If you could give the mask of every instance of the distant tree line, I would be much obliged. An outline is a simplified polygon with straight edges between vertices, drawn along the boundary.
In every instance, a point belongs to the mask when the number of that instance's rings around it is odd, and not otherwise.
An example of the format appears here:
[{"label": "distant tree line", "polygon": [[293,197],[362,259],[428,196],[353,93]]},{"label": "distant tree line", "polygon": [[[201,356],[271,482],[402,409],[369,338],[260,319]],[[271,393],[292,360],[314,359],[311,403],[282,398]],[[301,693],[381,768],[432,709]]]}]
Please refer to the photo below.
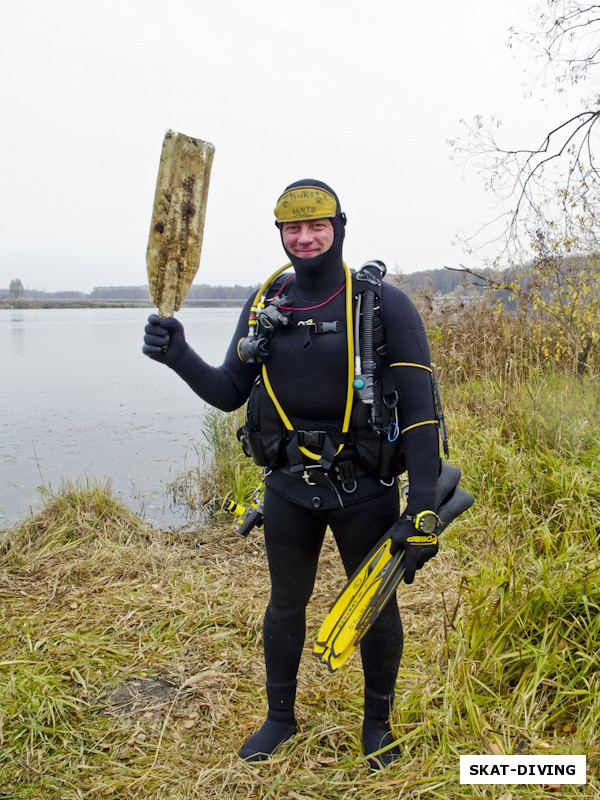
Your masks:
[{"label": "distant tree line", "polygon": [[[36,289],[25,288],[22,281],[18,278],[11,280],[8,289],[0,289],[0,299],[11,300],[56,300],[127,301],[150,302],[150,297],[148,285],[127,286],[104,286],[94,287],[90,294],[79,291],[64,290],[52,292]],[[244,301],[252,292],[257,290],[259,283],[252,286],[235,285],[231,286],[212,286],[204,284],[199,284],[191,287],[186,298],[192,301],[211,300],[237,300]]]},{"label": "distant tree line", "polygon": [[[76,300],[109,301],[125,301],[150,302],[149,285],[121,286],[97,286],[88,294],[78,291],[63,291],[50,292],[42,290],[25,288],[20,279],[12,279],[9,289],[0,289],[0,299]],[[464,286],[466,282],[464,274],[450,271],[446,269],[431,269],[405,275],[390,273],[389,279],[408,293],[426,288],[437,294],[445,294],[456,291],[457,287]],[[232,286],[221,285],[213,286],[205,284],[192,285],[186,298],[191,301],[245,300],[260,287],[258,283],[252,285],[242,285],[236,284]]]},{"label": "distant tree line", "polygon": [[0,299],[5,300],[25,300],[29,299],[68,300],[81,300],[89,298],[91,296],[79,291],[73,291],[65,290],[54,292],[50,292],[42,290],[25,288],[20,279],[12,279],[7,290],[0,288]]},{"label": "distant tree line", "polygon": [[89,296],[91,300],[123,300],[150,301],[149,290],[147,285],[139,286],[116,286],[94,287]]},{"label": "distant tree line", "polygon": [[[258,288],[258,284],[251,286],[243,286],[239,285],[227,286],[222,285],[212,286],[205,284],[197,284],[190,287],[187,296],[188,300],[245,300],[250,294]],[[149,288],[146,284],[138,286],[115,286],[95,287],[89,297],[95,300],[150,300]]]},{"label": "distant tree line", "polygon": [[[446,294],[457,290],[471,282],[464,272],[456,272],[445,269],[431,269],[405,275],[390,273],[389,279],[398,285],[408,293],[425,288],[432,290],[435,294]],[[245,300],[260,287],[258,283],[253,285],[242,285],[236,284],[232,286],[221,285],[213,286],[205,284],[192,285],[187,295],[188,300]],[[149,300],[149,290],[147,285],[135,286],[95,287],[90,296],[90,299]]]},{"label": "distant tree line", "polygon": [[425,289],[429,290],[435,294],[447,294],[459,290],[470,282],[462,271],[458,272],[443,268],[441,269],[434,269],[424,270],[407,274],[397,273],[391,273],[390,279],[404,291],[408,294]]},{"label": "distant tree line", "polygon": [[[486,267],[479,270],[456,268],[429,269],[405,274],[390,269],[387,279],[398,286],[409,295],[426,291],[429,295],[479,295],[484,288],[495,288],[498,299],[505,300],[510,293],[508,286],[514,286],[515,281],[527,282],[534,265],[530,264],[503,270]],[[49,292],[33,289],[26,289],[20,279],[12,279],[9,289],[0,289],[0,299],[29,299],[151,302],[148,285],[125,286],[97,286],[88,294],[76,291]],[[258,283],[253,285],[213,286],[205,284],[192,285],[186,298],[191,301],[244,301],[260,287]],[[570,259],[580,271],[589,269],[591,256],[575,256]]]}]

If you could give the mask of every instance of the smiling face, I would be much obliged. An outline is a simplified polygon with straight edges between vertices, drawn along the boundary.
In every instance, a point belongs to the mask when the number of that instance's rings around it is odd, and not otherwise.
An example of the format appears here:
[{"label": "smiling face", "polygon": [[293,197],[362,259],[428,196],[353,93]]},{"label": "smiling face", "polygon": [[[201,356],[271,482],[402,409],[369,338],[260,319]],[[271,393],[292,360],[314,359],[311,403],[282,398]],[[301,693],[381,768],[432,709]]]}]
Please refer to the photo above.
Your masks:
[{"label": "smiling face", "polygon": [[282,239],[285,249],[294,256],[305,259],[313,258],[329,250],[333,243],[334,237],[334,230],[330,219],[326,218],[287,222],[282,223],[281,230]]}]

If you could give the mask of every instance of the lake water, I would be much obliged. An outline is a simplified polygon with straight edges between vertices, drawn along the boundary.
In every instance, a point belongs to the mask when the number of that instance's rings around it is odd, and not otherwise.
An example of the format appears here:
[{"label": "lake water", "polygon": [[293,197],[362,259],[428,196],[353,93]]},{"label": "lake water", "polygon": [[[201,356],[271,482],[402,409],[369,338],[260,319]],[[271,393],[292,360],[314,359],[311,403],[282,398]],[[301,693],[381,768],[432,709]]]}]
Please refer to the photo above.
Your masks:
[{"label": "lake water", "polygon": [[[149,309],[80,309],[0,310],[0,373],[2,377],[2,397],[0,405],[0,528],[9,526],[44,503],[39,486],[56,492],[64,482],[110,481],[114,495],[152,524],[177,527],[186,521],[183,510],[171,508],[166,486],[179,475],[199,464],[198,446],[204,404],[172,370],[145,357],[141,351],[143,330]],[[177,312],[192,346],[211,364],[220,365],[238,319],[240,308],[194,308]]]}]

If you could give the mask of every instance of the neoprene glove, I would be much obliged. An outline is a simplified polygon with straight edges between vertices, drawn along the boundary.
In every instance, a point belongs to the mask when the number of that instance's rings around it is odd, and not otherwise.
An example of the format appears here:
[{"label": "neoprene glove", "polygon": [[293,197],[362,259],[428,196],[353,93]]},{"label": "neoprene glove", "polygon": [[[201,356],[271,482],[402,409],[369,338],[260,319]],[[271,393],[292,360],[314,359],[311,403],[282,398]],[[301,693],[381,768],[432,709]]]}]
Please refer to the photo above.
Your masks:
[{"label": "neoprene glove", "polygon": [[176,319],[172,317],[162,319],[157,315],[153,314],[148,317],[148,323],[145,328],[144,343],[142,349],[143,353],[153,359],[172,367],[181,358],[188,348],[182,324]]},{"label": "neoprene glove", "polygon": [[395,553],[400,549],[404,549],[404,580],[406,584],[412,584],[417,570],[422,568],[424,564],[438,553],[438,544],[436,534],[426,534],[417,530],[412,522],[402,517],[390,528],[390,536],[392,540],[391,552]]}]

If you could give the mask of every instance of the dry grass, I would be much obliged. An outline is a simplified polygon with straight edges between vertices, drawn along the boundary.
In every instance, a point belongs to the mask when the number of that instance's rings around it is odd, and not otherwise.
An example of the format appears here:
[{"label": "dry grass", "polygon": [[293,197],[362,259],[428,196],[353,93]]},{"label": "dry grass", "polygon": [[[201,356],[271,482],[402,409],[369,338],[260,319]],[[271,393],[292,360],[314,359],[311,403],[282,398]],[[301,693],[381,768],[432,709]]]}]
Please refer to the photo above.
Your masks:
[{"label": "dry grass", "polygon": [[[565,723],[539,726],[534,718],[514,722],[520,712],[488,699],[476,708],[482,678],[471,652],[473,631],[461,631],[469,619],[463,606],[465,580],[459,550],[445,549],[415,586],[400,591],[407,636],[406,655],[399,679],[396,729],[406,754],[400,767],[373,776],[360,756],[361,674],[357,658],[333,676],[309,655],[310,643],[343,575],[330,540],[325,545],[318,584],[310,607],[307,652],[301,668],[298,712],[301,732],[268,764],[250,767],[235,756],[240,743],[262,720],[265,705],[260,630],[268,583],[262,543],[258,533],[243,541],[228,527],[207,527],[193,533],[166,534],[146,529],[102,489],[69,490],[48,502],[44,510],[9,533],[4,540],[0,586],[4,632],[0,655],[3,676],[0,690],[2,765],[0,769],[0,797],[21,798],[288,798],[396,798],[400,796],[508,798],[514,796],[494,786],[475,793],[458,783],[458,755],[470,752],[513,752],[526,741],[529,752],[587,752],[592,763],[599,753],[589,735]],[[560,797],[586,797],[585,788],[563,788]],[[553,797],[557,792],[541,789],[518,797]],[[470,523],[482,535],[477,518]],[[459,694],[470,687],[470,699]]]},{"label": "dry grass", "polygon": [[[493,800],[600,797],[600,558],[598,550],[600,495],[597,389],[591,384],[553,388],[551,398],[534,385],[488,386],[475,382],[457,387],[446,398],[454,455],[478,503],[446,532],[441,552],[399,596],[406,632],[405,654],[397,685],[395,728],[405,754],[400,764],[383,773],[371,774],[360,752],[362,679],[358,656],[333,676],[309,654],[315,633],[344,579],[331,538],[326,539],[317,585],[309,608],[307,646],[299,677],[298,717],[301,731],[268,764],[251,766],[236,756],[240,744],[262,721],[265,711],[261,629],[269,578],[259,531],[242,540],[229,525],[213,523],[192,532],[151,531],[100,486],[67,487],[48,499],[42,511],[0,536],[0,798],[59,800],[94,798],[335,800],[418,798]],[[588,786],[460,786],[459,755],[473,753],[587,754]],[[577,399],[579,417],[569,409]]]},{"label": "dry grass", "polygon": [[[483,377],[496,381],[515,376],[522,378],[555,371],[577,375],[578,362],[570,341],[548,323],[541,325],[535,315],[518,313],[512,303],[507,307],[500,307],[493,293],[483,293],[479,298],[466,302],[448,299],[442,307],[434,305],[432,291],[423,290],[413,296],[423,317],[429,336],[433,360],[439,368],[443,386]],[[587,323],[586,335],[591,335],[594,343],[586,359],[586,374],[598,377],[600,373],[600,331],[597,319]]]}]

